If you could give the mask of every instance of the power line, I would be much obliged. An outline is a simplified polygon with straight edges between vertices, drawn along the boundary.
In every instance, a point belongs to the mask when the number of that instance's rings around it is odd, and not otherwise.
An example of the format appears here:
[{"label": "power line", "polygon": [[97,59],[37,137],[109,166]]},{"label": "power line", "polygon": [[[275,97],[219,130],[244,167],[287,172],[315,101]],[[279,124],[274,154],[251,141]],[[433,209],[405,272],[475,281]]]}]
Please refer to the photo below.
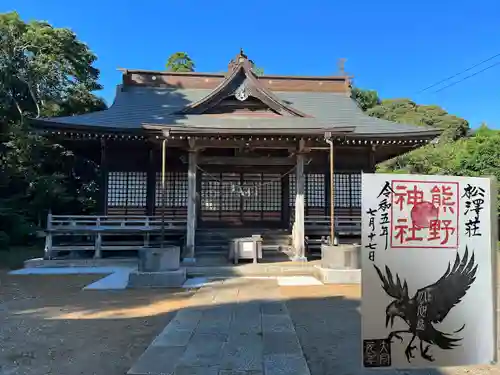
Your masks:
[{"label": "power line", "polygon": [[419,94],[444,82],[456,77],[473,69],[495,58],[500,56],[500,53],[499,53],[480,62],[464,70],[450,76],[423,89],[416,93]]},{"label": "power line", "polygon": [[500,65],[500,61],[497,62],[479,71],[467,76],[460,80],[452,83],[440,89],[433,92],[433,93],[437,93],[444,90],[448,88],[464,81],[479,74],[496,66]]}]

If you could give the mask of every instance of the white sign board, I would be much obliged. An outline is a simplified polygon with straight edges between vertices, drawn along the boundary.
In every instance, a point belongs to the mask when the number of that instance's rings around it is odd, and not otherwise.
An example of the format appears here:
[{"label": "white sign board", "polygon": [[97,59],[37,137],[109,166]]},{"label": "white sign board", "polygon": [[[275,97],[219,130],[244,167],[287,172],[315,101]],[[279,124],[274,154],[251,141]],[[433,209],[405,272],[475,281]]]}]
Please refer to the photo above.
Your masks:
[{"label": "white sign board", "polygon": [[409,368],[487,364],[496,360],[496,228],[497,224],[496,191],[494,183],[488,178],[386,174],[362,174],[362,359],[364,368]]}]

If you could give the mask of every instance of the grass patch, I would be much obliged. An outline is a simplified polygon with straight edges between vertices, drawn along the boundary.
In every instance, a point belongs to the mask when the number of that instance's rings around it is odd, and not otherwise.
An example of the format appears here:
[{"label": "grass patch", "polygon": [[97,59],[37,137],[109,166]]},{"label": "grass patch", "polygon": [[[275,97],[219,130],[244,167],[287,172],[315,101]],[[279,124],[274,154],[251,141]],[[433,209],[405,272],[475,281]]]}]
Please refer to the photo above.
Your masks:
[{"label": "grass patch", "polygon": [[39,246],[35,246],[31,247],[12,247],[7,250],[0,250],[0,268],[9,269],[9,270],[22,268],[24,261],[29,259],[43,257],[44,253],[43,248]]}]

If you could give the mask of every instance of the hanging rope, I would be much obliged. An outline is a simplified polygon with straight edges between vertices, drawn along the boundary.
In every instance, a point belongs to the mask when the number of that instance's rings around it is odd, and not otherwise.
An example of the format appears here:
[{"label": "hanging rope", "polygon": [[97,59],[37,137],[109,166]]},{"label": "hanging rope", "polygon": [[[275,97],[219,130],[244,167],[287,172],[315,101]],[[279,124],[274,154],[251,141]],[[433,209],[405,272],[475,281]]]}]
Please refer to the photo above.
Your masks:
[{"label": "hanging rope", "polygon": [[[240,184],[236,184],[230,183],[232,193],[236,193],[244,197],[252,197],[252,190],[256,191],[255,192],[254,196],[257,196],[259,188],[261,189],[266,186],[274,183],[283,179],[296,170],[297,166],[295,165],[286,172],[280,175],[276,178],[262,183],[256,184],[250,187],[241,186]],[[227,181],[224,181],[218,178],[197,165],[197,169],[206,175],[211,179],[219,183],[220,184],[227,183]],[[313,159],[309,159],[306,164],[307,166]]]}]

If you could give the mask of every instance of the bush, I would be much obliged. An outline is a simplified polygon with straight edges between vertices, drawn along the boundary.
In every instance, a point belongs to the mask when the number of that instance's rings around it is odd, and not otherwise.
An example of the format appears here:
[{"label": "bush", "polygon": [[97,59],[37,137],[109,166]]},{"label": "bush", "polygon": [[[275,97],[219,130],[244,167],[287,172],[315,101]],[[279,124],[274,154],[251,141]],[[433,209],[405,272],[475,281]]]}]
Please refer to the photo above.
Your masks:
[{"label": "bush", "polygon": [[[28,221],[27,221],[25,217],[8,209],[0,210],[0,226],[3,230],[0,233],[4,233],[7,239],[6,245],[27,245],[35,238],[36,226]],[[3,240],[0,237],[0,249],[2,246]]]},{"label": "bush", "polygon": [[9,235],[5,232],[4,231],[0,231],[0,250],[4,250],[8,249],[10,243],[10,239]]}]

